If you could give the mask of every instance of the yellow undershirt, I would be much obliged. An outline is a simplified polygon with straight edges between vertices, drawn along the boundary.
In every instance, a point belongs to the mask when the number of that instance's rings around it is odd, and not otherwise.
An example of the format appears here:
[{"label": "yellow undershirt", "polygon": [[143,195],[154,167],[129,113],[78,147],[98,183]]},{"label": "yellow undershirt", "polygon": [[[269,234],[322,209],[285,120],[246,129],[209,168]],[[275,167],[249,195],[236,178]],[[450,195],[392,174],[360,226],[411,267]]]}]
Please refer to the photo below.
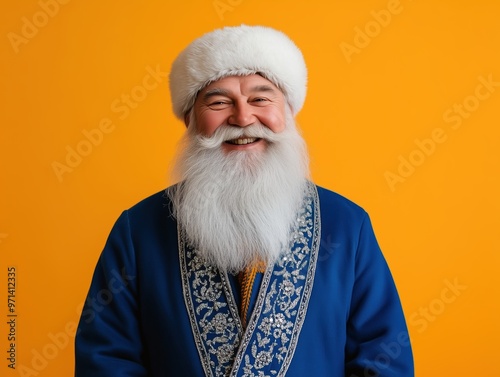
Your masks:
[{"label": "yellow undershirt", "polygon": [[238,274],[238,280],[240,287],[241,296],[240,315],[241,321],[244,329],[247,325],[247,315],[249,307],[256,275],[257,273],[261,273],[265,272],[266,266],[264,262],[260,261],[254,263]]}]

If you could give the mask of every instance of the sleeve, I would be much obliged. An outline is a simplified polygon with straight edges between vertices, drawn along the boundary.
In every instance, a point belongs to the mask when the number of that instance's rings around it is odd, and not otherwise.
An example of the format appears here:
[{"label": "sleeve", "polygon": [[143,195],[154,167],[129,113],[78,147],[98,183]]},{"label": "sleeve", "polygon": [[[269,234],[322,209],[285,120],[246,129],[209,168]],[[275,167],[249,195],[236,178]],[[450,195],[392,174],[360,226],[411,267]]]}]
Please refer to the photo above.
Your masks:
[{"label": "sleeve", "polygon": [[382,377],[414,377],[413,359],[411,345],[405,319],[400,301],[392,276],[376,240],[368,215],[365,215],[360,231],[359,241],[355,261],[355,278],[350,309],[347,326],[346,361],[345,377],[354,377],[377,376]]},{"label": "sleeve", "polygon": [[147,375],[143,357],[143,346],[141,335],[138,312],[136,265],[127,212],[125,211],[116,222],[110,234],[96,267],[80,319],[75,341],[75,377],[142,377]]}]

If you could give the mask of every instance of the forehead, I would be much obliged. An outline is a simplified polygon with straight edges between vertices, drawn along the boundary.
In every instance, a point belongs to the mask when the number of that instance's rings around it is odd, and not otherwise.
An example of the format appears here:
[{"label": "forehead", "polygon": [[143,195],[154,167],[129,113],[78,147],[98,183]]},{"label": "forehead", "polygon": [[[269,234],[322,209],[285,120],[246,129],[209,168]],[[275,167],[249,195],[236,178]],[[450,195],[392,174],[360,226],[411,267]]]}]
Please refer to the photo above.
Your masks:
[{"label": "forehead", "polygon": [[199,94],[203,94],[214,90],[221,89],[233,92],[256,91],[270,91],[282,94],[280,89],[269,80],[258,74],[251,74],[253,75],[241,76],[228,76],[211,83],[201,90]]}]

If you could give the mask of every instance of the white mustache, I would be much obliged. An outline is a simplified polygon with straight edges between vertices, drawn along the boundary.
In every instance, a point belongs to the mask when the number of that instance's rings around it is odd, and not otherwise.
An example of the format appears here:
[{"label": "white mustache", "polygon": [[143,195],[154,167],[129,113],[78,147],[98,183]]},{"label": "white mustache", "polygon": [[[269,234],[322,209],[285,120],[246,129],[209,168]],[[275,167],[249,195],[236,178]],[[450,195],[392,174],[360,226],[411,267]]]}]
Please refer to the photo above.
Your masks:
[{"label": "white mustache", "polygon": [[261,138],[271,143],[278,142],[281,138],[280,134],[275,133],[265,126],[260,123],[256,123],[246,127],[240,127],[227,125],[223,125],[217,128],[213,135],[209,137],[205,136],[199,134],[195,136],[197,144],[200,146],[207,149],[211,149],[220,147],[222,143],[226,141],[241,138]]}]

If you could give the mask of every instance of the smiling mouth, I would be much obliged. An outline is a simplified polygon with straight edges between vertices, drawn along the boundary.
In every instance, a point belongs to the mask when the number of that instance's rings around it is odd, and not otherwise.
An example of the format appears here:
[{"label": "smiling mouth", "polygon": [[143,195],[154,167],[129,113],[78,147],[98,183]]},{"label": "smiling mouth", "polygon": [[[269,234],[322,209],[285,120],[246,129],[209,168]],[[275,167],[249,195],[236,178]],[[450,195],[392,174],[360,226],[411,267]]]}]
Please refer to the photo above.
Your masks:
[{"label": "smiling mouth", "polygon": [[246,145],[254,143],[262,139],[258,138],[239,138],[237,139],[227,140],[226,143],[234,145]]}]

